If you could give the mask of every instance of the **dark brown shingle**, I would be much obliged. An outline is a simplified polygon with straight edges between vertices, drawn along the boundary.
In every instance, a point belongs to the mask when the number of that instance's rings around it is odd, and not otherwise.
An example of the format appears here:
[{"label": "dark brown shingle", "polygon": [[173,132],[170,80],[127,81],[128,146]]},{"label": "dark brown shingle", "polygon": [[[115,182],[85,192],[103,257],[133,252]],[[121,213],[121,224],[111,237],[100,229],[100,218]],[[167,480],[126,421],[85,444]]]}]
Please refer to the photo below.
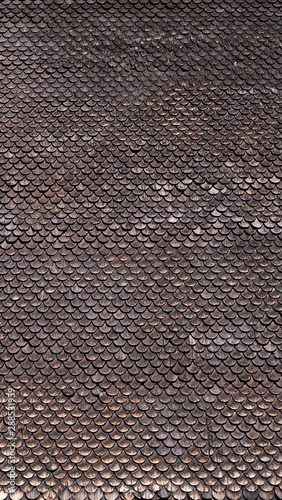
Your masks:
[{"label": "dark brown shingle", "polygon": [[[108,500],[158,499],[281,500],[281,229],[281,53],[281,2],[250,0],[171,2],[5,0],[1,1],[0,54],[0,146],[1,358],[2,402],[6,403],[8,386],[16,389],[17,413],[17,493],[13,499]],[[4,500],[7,494],[8,447],[5,403],[2,416],[0,496]]]}]

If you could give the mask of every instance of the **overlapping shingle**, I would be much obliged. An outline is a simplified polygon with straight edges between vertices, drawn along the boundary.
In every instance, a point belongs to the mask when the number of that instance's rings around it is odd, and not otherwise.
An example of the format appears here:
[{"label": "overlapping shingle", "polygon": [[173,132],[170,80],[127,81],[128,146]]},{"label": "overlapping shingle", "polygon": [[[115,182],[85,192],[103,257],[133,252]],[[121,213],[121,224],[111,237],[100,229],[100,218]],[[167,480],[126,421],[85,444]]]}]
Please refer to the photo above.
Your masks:
[{"label": "overlapping shingle", "polygon": [[195,1],[191,2],[61,1],[4,0],[0,5],[1,181],[1,375],[2,379],[1,498],[6,498],[8,481],[6,402],[8,386],[17,390],[17,498],[93,500],[173,498],[249,500],[281,498],[281,227],[281,42],[281,3],[273,1]]}]

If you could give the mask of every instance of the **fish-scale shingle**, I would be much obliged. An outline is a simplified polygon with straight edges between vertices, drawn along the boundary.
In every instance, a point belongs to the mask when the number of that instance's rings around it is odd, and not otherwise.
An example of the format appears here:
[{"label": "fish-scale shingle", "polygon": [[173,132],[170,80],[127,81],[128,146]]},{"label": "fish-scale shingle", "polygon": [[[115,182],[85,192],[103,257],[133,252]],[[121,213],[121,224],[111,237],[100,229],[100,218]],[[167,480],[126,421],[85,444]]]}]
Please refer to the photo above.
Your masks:
[{"label": "fish-scale shingle", "polygon": [[281,406],[281,201],[281,4],[277,1],[209,0],[145,2],[102,0],[57,1],[3,0],[0,7],[0,192],[0,272],[2,417],[0,499],[8,497],[7,388],[16,389],[16,447],[17,491],[13,499],[108,500],[158,499],[281,500]]}]

